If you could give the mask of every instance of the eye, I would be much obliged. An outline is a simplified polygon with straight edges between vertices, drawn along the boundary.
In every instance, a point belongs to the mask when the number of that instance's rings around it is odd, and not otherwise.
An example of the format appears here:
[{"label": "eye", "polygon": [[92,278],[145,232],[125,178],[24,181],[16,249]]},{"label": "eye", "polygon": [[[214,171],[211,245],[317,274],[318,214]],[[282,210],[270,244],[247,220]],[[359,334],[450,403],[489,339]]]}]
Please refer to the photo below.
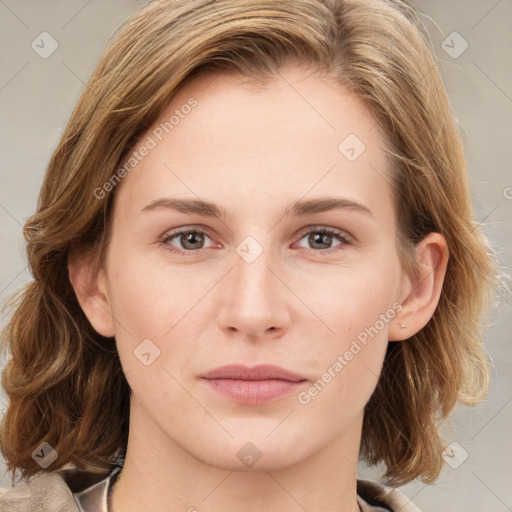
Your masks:
[{"label": "eye", "polygon": [[[187,229],[178,231],[168,234],[162,239],[162,243],[166,244],[171,252],[175,252],[181,254],[193,254],[197,251],[204,248],[204,244],[205,238],[210,238],[203,230],[195,229]],[[175,239],[178,239],[179,247],[176,247],[170,242]]]},{"label": "eye", "polygon": [[[353,239],[344,232],[324,226],[311,228],[305,232],[299,242],[306,239],[306,243],[316,252],[325,253],[330,253],[339,250],[343,250],[344,247],[353,243]],[[203,229],[182,229],[166,234],[161,241],[172,252],[185,255],[193,255],[202,249],[209,248],[204,246],[205,239],[212,239]],[[177,238],[178,247],[171,242]],[[337,240],[339,242],[333,246],[333,242]],[[305,247],[301,243],[300,247]]]},{"label": "eye", "polygon": [[[339,250],[343,250],[344,247],[353,243],[353,241],[351,237],[342,231],[337,230],[323,226],[319,227],[316,227],[306,232],[299,242],[303,240],[313,249],[319,249],[315,252],[330,253]],[[332,243],[337,240],[339,242],[332,247]],[[305,247],[302,244],[301,247]]]}]

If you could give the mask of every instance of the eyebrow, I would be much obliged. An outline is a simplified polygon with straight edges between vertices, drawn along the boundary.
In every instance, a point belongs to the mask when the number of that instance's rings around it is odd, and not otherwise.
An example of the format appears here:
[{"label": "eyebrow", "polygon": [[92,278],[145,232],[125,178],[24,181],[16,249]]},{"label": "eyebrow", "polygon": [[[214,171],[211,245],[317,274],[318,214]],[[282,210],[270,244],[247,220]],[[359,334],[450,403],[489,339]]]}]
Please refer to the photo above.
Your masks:
[{"label": "eyebrow", "polygon": [[[285,209],[284,216],[291,214],[297,216],[307,216],[336,209],[345,209],[363,213],[370,216],[374,216],[369,208],[362,204],[347,198],[328,196],[313,199],[297,201]],[[172,198],[161,198],[153,201],[143,208],[141,211],[146,212],[162,208],[176,211],[187,214],[195,214],[200,216],[218,218],[220,219],[228,217],[228,213],[225,208],[215,203],[198,199]]]}]

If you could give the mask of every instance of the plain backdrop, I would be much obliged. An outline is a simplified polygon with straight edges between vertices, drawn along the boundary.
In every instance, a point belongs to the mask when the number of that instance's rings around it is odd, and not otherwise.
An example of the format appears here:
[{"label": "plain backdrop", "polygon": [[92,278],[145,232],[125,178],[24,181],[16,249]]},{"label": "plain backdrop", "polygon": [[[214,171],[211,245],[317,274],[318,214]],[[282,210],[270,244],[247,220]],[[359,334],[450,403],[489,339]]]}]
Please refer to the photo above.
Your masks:
[{"label": "plain backdrop", "polygon": [[[22,0],[0,0],[0,229],[1,251],[0,278],[0,303],[30,280],[21,229],[27,217],[34,212],[45,168],[87,79],[93,70],[107,42],[120,23],[144,3],[139,0]],[[512,152],[511,125],[512,113],[512,0],[424,0],[417,2],[426,35],[437,57],[447,91],[459,121],[469,162],[472,194],[477,218],[490,242],[498,249],[501,265],[510,269],[512,258]],[[424,512],[512,512],[512,351],[510,318],[512,299],[504,290],[486,335],[487,349],[492,360],[492,385],[488,399],[476,408],[458,406],[449,422],[441,427],[448,447],[454,451],[435,486],[416,481],[400,488]],[[359,477],[379,479],[383,468],[366,468],[361,463]],[[0,486],[9,487],[11,483],[0,460]],[[8,311],[1,311],[0,328],[6,324]],[[45,37],[45,49],[34,45]],[[52,44],[56,48],[51,55],[40,55],[53,49]],[[4,396],[0,407],[5,408]]]}]

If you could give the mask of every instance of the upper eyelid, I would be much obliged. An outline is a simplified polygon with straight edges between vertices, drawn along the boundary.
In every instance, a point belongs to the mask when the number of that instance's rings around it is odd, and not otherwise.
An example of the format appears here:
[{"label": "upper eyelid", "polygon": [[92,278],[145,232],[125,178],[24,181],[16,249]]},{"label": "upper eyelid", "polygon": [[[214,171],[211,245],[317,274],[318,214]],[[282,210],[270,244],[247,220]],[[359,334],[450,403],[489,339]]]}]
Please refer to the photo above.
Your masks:
[{"label": "upper eyelid", "polygon": [[210,230],[203,226],[193,226],[193,225],[189,227],[177,228],[173,230],[169,230],[164,233],[160,239],[164,240],[178,236],[178,235],[190,232],[202,232],[206,234],[211,238],[214,239],[214,235],[213,237]]}]

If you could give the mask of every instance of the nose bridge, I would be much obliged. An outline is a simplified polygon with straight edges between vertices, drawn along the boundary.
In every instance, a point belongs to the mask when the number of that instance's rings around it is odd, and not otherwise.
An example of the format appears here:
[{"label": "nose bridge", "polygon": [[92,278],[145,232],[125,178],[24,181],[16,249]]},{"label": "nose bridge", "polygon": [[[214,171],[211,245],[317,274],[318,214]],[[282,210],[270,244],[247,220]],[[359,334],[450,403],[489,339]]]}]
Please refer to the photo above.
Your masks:
[{"label": "nose bridge", "polygon": [[[267,329],[282,327],[285,323],[287,318],[285,304],[282,295],[285,288],[275,274],[276,261],[272,249],[265,247],[254,237],[248,235],[236,248],[233,263],[233,269],[230,273],[230,282],[228,286],[222,313],[220,318],[224,328],[235,328],[252,336],[262,335]],[[268,236],[266,240],[272,238]]]},{"label": "nose bridge", "polygon": [[[255,236],[247,236],[236,248],[236,254],[234,264],[234,284],[239,300],[252,302],[257,301],[271,300],[277,294],[275,283],[276,278],[270,270],[272,266],[273,252],[268,242],[270,236],[266,237],[265,248]],[[262,240],[262,236],[258,236],[259,240]]]}]

